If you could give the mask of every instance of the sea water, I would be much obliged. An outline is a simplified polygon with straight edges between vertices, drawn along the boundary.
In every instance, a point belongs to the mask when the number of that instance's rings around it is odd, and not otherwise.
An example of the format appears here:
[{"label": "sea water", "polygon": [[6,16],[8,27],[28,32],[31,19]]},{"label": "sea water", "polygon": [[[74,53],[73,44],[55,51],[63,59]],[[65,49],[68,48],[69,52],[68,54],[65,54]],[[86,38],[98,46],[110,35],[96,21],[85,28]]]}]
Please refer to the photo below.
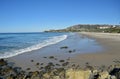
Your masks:
[{"label": "sea water", "polygon": [[18,55],[19,54],[35,50],[43,48],[43,47],[58,43],[59,42],[60,42],[66,39],[68,35],[68,33],[49,33],[42,32],[38,33],[0,33],[0,58],[6,58]]}]

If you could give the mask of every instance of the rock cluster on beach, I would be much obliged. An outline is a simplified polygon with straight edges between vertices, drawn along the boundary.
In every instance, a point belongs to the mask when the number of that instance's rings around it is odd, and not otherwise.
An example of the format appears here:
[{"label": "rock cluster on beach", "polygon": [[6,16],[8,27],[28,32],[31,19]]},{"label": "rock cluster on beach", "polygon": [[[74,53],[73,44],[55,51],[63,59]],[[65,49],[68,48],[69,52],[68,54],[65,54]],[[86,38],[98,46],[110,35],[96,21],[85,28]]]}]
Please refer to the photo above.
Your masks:
[{"label": "rock cluster on beach", "polygon": [[[87,63],[84,69],[80,68],[80,66],[71,65],[73,66],[71,68],[67,68],[63,67],[55,68],[54,64],[52,62],[47,65],[41,69],[37,71],[28,71],[31,69],[29,69],[25,71],[21,69],[23,68],[18,67],[14,67],[13,64],[9,63],[3,59],[0,59],[0,79],[120,79],[120,66],[119,64],[107,67],[108,68],[102,67],[98,69],[95,69],[95,68],[91,66]],[[64,62],[63,60],[60,61]],[[38,63],[37,65],[39,65]]]}]

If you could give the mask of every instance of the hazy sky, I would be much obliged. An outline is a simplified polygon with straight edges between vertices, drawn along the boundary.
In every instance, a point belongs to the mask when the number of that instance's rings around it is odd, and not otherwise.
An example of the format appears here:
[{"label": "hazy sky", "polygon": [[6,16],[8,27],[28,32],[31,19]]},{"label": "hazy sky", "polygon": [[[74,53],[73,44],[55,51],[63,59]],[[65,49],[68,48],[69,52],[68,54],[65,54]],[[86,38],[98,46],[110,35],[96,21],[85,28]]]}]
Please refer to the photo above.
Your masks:
[{"label": "hazy sky", "polygon": [[58,29],[65,28],[72,25],[79,24],[119,24],[120,22],[120,0],[0,0],[0,32],[37,32],[50,29]]}]

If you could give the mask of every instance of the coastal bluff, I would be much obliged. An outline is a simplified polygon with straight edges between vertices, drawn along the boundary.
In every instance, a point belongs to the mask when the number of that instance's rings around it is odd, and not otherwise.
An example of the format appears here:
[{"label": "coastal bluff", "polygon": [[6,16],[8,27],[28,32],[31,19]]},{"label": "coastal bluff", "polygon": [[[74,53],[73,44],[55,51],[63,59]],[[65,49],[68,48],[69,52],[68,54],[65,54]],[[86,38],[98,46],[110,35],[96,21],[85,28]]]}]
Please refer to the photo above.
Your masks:
[{"label": "coastal bluff", "polygon": [[87,32],[101,32],[114,33],[120,33],[120,25],[115,25],[101,24],[78,24],[76,25],[75,25],[67,27],[68,28],[54,30],[54,29],[43,31],[46,32],[84,32],[82,31]]}]

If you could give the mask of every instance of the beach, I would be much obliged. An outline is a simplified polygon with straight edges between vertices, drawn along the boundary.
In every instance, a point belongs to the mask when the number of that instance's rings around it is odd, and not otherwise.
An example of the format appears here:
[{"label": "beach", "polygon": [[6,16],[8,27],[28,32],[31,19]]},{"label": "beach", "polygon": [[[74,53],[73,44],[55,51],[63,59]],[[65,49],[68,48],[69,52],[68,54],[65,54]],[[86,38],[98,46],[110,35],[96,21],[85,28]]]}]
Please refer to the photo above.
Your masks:
[{"label": "beach", "polygon": [[[21,78],[36,79],[49,79],[47,78],[56,79],[107,79],[119,79],[120,61],[119,62],[120,55],[119,51],[120,51],[119,47],[120,45],[120,34],[97,33],[84,32],[80,32],[78,33],[74,33],[65,40],[53,45],[43,47],[43,48],[24,53],[11,57],[3,59],[0,60],[1,74],[6,75],[4,76],[0,76],[1,77],[3,78],[4,77],[9,79],[14,77],[17,79]],[[12,74],[14,75],[9,75]],[[7,63],[6,61],[7,59]]]},{"label": "beach", "polygon": [[72,61],[76,62],[75,61],[80,64],[81,62],[81,65],[85,63],[86,62],[88,62],[95,66],[99,66],[106,65],[106,66],[111,65],[116,63],[114,61],[120,60],[120,34],[114,33],[96,33],[92,32],[94,33],[90,32],[80,32],[82,33],[78,33],[84,35],[92,39],[95,39],[98,43],[99,41],[100,46],[101,44],[103,48],[104,46],[104,50],[101,52],[97,53],[83,54],[78,54],[78,55],[74,57]]},{"label": "beach", "polygon": [[[63,41],[60,43],[53,45],[42,48],[42,49],[29,52],[25,53],[12,57],[8,58],[7,60],[10,62],[14,62],[16,66],[19,66],[23,68],[24,70],[28,68],[31,68],[31,71],[34,71],[39,69],[35,67],[36,63],[44,63],[44,65],[43,66],[50,62],[57,63],[55,64],[60,64],[59,61],[60,60],[65,60],[65,62],[68,58],[71,65],[74,64],[79,65],[83,67],[84,67],[85,63],[88,62],[93,66],[99,66],[106,65],[106,66],[110,65],[115,64],[113,61],[119,60],[120,56],[120,52],[119,54],[120,48],[119,50],[120,44],[120,35],[118,34],[99,33],[98,33],[81,32],[79,33],[75,33],[74,37],[70,38],[67,40]],[[81,46],[80,47],[81,43],[79,45],[79,36],[86,39],[87,38],[93,39],[91,40],[97,42],[97,44],[92,44],[96,46],[98,44],[102,46],[102,49],[100,46],[99,49],[96,47],[90,48],[90,46],[87,47],[89,48],[86,48],[86,51],[82,51],[80,50]],[[63,46],[68,46],[68,48],[66,49],[61,49],[59,48]],[[48,57],[53,56],[57,59],[51,59]],[[89,45],[90,40],[86,42]],[[91,51],[94,49],[96,49],[96,51]],[[72,52],[73,49],[76,52]],[[31,62],[31,60],[34,60],[34,62]],[[82,48],[84,46],[83,44]],[[71,49],[71,53],[70,51]]]}]

